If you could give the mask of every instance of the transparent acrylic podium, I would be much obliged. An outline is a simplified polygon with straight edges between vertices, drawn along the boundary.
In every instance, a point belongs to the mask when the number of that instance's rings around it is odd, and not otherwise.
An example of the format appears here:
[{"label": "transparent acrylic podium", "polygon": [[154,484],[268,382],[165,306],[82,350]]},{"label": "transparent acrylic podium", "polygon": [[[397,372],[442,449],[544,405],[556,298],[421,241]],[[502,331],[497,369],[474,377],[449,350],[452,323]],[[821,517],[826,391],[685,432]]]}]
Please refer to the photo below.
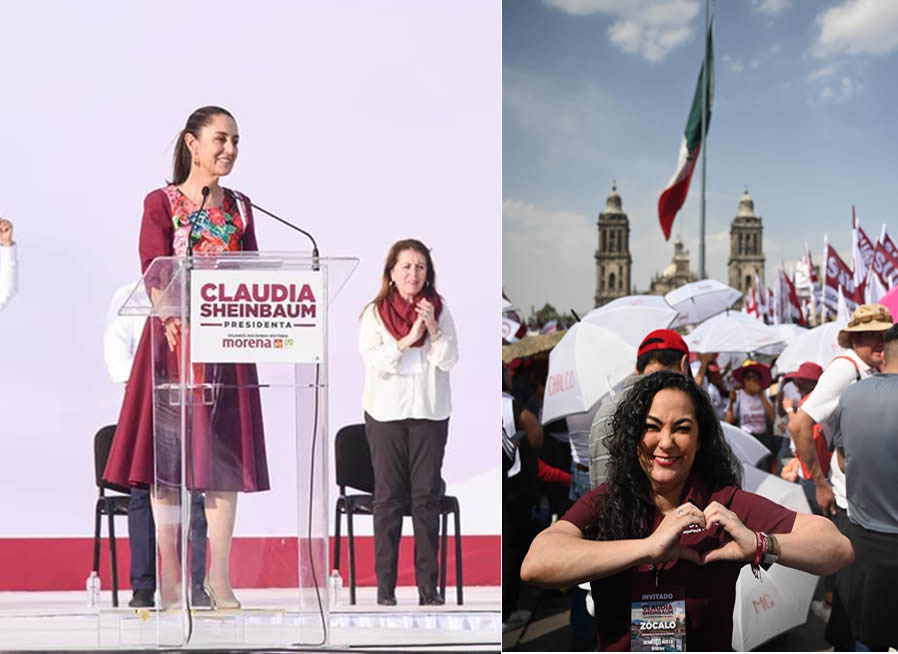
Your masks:
[{"label": "transparent acrylic podium", "polygon": [[[100,647],[328,646],[329,640],[328,420],[327,310],[359,263],[355,258],[312,258],[309,254],[240,252],[211,256],[157,258],[141,280],[151,301],[134,292],[119,313],[150,317],[155,479],[152,495],[156,525],[156,607],[147,610],[121,609],[100,611],[99,640]],[[204,505],[207,522],[205,544],[199,512]],[[214,607],[202,606],[204,581]],[[228,551],[228,534],[233,523],[233,540]],[[228,592],[228,573],[235,593]]]}]

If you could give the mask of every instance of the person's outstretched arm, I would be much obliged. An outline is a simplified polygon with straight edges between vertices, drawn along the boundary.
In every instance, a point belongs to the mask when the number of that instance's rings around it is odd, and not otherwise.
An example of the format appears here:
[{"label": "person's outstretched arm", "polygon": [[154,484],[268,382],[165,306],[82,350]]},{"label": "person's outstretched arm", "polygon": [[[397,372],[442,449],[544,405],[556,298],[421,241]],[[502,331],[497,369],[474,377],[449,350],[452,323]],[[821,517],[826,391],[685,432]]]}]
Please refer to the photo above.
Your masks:
[{"label": "person's outstretched arm", "polygon": [[821,576],[829,575],[850,564],[854,559],[854,553],[850,540],[840,532],[832,521],[821,516],[798,513],[791,533],[775,535],[780,545],[781,551],[778,563],[793,568]]},{"label": "person's outstretched arm", "polygon": [[0,309],[2,309],[15,294],[17,290],[17,266],[16,247],[13,238],[13,226],[11,222],[0,218]]},{"label": "person's outstretched arm", "polygon": [[581,530],[571,523],[564,520],[559,520],[535,537],[521,567],[521,579],[529,584],[546,587],[562,587],[608,576],[644,562],[648,562],[647,551],[642,540],[598,541],[585,539]]}]

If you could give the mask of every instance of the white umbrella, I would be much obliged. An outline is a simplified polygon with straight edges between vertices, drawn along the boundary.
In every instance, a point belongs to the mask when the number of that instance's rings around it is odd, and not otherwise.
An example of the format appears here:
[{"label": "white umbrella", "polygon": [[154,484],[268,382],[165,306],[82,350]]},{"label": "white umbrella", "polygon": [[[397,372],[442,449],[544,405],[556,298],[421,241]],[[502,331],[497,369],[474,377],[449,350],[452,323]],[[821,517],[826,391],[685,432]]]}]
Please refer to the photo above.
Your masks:
[{"label": "white umbrella", "polygon": [[728,311],[710,318],[702,323],[690,334],[685,339],[691,351],[700,352],[755,352],[767,346],[782,342],[782,337],[771,327],[744,313],[733,311]]},{"label": "white umbrella", "polygon": [[[747,564],[741,570],[736,587],[736,603],[734,608],[732,646],[737,651],[748,651],[792,628],[806,622],[809,608],[817,582],[817,576],[780,565],[774,565],[767,571],[761,570],[761,580],[756,579]],[[803,513],[811,513],[801,486],[744,464],[744,488],[790,509]]]},{"label": "white umbrella", "polygon": [[564,416],[586,411],[634,371],[636,359],[636,350],[610,330],[582,321],[570,328],[550,353],[548,376],[545,387],[542,417],[543,424]]},{"label": "white umbrella", "polygon": [[720,422],[725,438],[741,463],[753,466],[762,458],[770,454],[768,448],[761,443],[757,438],[740,428],[723,421]]},{"label": "white umbrella", "polygon": [[824,368],[831,362],[833,358],[843,353],[844,349],[837,342],[838,332],[846,327],[846,323],[838,322],[830,322],[811,329],[792,340],[781,353],[776,363],[777,373],[786,373],[795,371],[804,362],[808,361],[816,363]]},{"label": "white umbrella", "polygon": [[671,327],[676,327],[699,323],[730,308],[737,301],[742,297],[741,291],[713,279],[707,279],[686,284],[667,293],[664,298],[669,305],[676,309],[679,315]]},{"label": "white umbrella", "polygon": [[635,349],[649,332],[658,329],[668,328],[679,314],[661,296],[645,295],[634,295],[620,298],[589,312],[581,321],[603,327],[615,333]]},{"label": "white umbrella", "polygon": [[786,323],[771,326],[783,339],[784,342],[759,349],[759,353],[772,356],[778,355],[793,341],[799,336],[808,332],[808,328],[792,323]]}]

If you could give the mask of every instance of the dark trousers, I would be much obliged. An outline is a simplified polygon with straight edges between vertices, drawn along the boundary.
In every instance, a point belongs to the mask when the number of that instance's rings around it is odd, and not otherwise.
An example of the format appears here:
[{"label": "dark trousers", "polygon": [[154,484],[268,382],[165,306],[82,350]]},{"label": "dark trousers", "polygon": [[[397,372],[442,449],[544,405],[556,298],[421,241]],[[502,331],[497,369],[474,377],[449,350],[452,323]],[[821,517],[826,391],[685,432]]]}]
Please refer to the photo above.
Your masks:
[{"label": "dark trousers", "polygon": [[[142,590],[155,591],[156,581],[155,552],[156,552],[155,527],[151,509],[149,490],[140,488],[132,488],[129,501],[128,522],[131,555],[130,578],[133,590]],[[207,527],[204,509],[204,498],[202,492],[191,492],[190,541],[191,576],[193,586],[202,588],[205,576],[206,546],[206,535]]]},{"label": "dark trousers", "polygon": [[448,418],[440,421],[416,419],[380,422],[365,414],[366,430],[374,473],[374,521],[375,561],[379,596],[391,596],[394,592],[397,580],[398,556],[403,516],[409,508],[412,516],[415,545],[415,561],[416,581],[419,591],[428,595],[433,593],[437,585],[438,561],[439,506],[442,489],[441,469],[448,432]]},{"label": "dark trousers", "polygon": [[898,584],[898,566],[895,555],[898,550],[898,534],[870,531],[850,521],[846,515],[839,527],[851,542],[855,555],[853,563],[836,572],[832,614],[824,636],[834,647],[836,651],[886,651],[889,647],[898,648],[898,638],[894,626],[896,614],[895,589]]}]

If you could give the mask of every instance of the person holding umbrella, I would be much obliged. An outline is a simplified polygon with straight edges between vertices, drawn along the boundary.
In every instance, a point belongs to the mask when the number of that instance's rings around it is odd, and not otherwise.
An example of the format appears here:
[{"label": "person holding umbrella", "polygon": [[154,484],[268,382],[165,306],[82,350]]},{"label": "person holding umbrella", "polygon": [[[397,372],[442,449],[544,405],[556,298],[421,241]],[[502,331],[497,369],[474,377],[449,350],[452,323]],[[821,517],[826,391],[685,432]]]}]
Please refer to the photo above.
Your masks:
[{"label": "person holding umbrella", "polygon": [[728,405],[725,416],[726,422],[736,425],[757,438],[775,455],[779,450],[779,444],[770,431],[770,425],[775,419],[775,411],[764,391],[771,386],[770,366],[748,359],[741,367],[733,371],[733,378],[742,388],[730,391]]},{"label": "person holding umbrella", "polygon": [[724,420],[729,403],[728,399],[729,393],[724,382],[723,375],[717,360],[717,353],[700,353],[698,370],[695,374],[695,380],[708,394],[720,420]]},{"label": "person holding umbrella", "polygon": [[851,542],[823,517],[797,513],[740,488],[741,469],[724,437],[708,397],[693,380],[674,372],[663,371],[641,377],[620,404],[613,417],[613,427],[609,441],[608,481],[581,498],[562,518],[535,538],[520,570],[523,581],[546,587],[563,587],[590,580],[596,604],[597,648],[615,650],[637,649],[640,641],[671,646],[687,644],[690,650],[730,650],[737,579],[743,565],[750,563],[757,575],[759,566],[777,563],[815,574],[829,574],[853,562]]}]

